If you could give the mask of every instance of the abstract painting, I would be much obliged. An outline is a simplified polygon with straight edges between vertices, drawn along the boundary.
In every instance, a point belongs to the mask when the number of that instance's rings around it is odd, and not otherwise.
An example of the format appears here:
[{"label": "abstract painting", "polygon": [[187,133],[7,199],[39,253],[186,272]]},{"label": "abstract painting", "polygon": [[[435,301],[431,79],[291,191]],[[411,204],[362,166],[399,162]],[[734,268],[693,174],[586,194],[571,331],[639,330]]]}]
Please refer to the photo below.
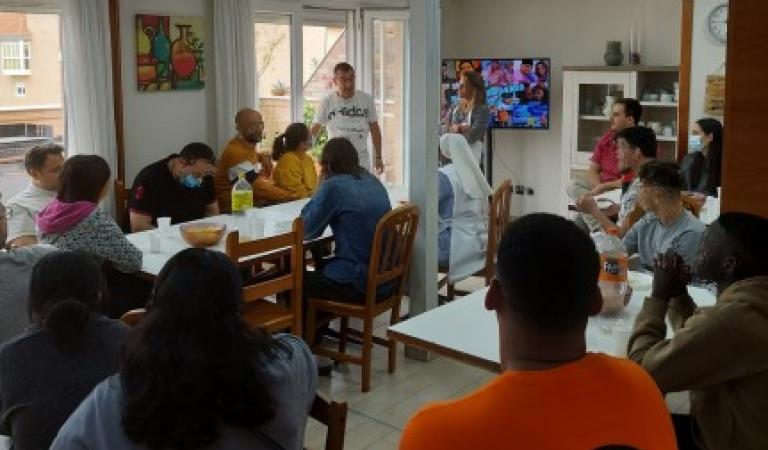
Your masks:
[{"label": "abstract painting", "polygon": [[139,91],[197,90],[205,87],[204,40],[202,17],[181,17],[138,14],[136,18],[136,42],[137,86]]}]

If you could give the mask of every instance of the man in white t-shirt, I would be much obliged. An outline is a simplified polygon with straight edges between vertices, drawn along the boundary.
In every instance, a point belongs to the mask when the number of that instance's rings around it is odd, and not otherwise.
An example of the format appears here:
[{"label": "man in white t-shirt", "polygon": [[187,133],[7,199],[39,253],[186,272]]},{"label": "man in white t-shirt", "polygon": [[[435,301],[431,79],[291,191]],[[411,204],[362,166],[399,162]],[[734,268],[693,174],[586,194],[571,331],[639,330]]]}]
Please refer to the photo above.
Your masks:
[{"label": "man in white t-shirt", "polygon": [[[330,138],[344,137],[350,140],[358,152],[360,165],[370,171],[374,168],[377,175],[384,172],[384,165],[381,153],[381,146],[382,138],[375,105],[371,95],[355,89],[355,70],[350,64],[343,62],[336,65],[334,69],[334,83],[336,87],[336,92],[322,99],[317,108],[311,129],[312,136],[317,137],[322,126],[325,126]],[[369,152],[367,139],[370,132],[374,149],[373,156]]]}]

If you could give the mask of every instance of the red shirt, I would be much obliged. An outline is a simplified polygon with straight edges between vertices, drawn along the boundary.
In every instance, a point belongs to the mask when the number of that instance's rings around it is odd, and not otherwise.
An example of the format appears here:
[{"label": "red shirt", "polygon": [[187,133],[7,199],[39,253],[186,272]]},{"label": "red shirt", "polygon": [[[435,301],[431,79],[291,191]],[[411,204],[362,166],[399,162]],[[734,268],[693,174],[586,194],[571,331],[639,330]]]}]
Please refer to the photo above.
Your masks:
[{"label": "red shirt", "polygon": [[621,178],[621,174],[618,161],[617,146],[614,139],[615,131],[609,130],[600,138],[595,147],[590,161],[600,166],[600,181],[603,183],[616,180]]}]

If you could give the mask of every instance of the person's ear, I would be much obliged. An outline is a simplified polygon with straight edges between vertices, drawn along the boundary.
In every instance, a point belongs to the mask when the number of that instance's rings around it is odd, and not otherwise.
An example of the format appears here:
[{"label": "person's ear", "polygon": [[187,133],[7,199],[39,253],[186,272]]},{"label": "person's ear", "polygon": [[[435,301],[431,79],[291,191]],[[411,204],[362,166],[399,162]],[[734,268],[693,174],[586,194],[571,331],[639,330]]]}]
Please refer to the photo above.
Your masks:
[{"label": "person's ear", "polygon": [[740,262],[738,258],[732,255],[728,255],[730,256],[725,257],[722,264],[723,270],[728,277],[732,279],[738,270],[740,265]]},{"label": "person's ear", "polygon": [[603,305],[603,299],[602,294],[599,288],[595,285],[590,301],[588,305],[588,316],[595,316],[601,312]]},{"label": "person's ear", "polygon": [[499,312],[502,308],[503,302],[504,300],[503,295],[499,281],[496,278],[492,278],[490,286],[485,297],[485,308],[490,311],[495,311]]}]

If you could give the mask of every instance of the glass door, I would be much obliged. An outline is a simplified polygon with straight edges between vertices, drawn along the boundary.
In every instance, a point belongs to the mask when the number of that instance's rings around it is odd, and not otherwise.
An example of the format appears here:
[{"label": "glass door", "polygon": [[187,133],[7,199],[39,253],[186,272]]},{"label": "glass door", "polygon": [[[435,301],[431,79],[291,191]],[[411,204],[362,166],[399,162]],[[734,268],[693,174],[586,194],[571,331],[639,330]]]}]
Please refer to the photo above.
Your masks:
[{"label": "glass door", "polygon": [[382,155],[385,166],[383,181],[397,185],[405,185],[407,167],[405,106],[406,98],[406,70],[408,63],[407,39],[408,33],[408,20],[407,11],[366,11],[364,13],[364,49],[363,53],[365,72],[365,90],[373,95],[377,110],[382,136]]}]

